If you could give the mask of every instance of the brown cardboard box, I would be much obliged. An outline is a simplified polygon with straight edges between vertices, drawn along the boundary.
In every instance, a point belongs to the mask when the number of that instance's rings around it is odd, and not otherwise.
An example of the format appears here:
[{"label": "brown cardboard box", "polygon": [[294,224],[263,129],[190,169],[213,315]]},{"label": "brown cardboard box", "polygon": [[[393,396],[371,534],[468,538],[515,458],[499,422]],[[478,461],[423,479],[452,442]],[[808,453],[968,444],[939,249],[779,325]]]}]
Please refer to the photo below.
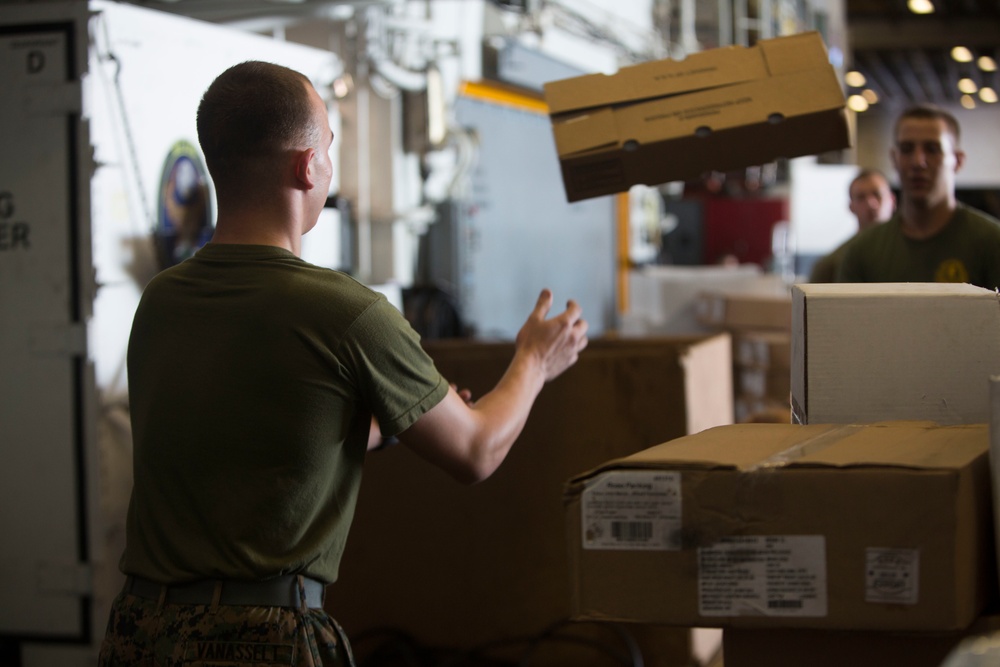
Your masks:
[{"label": "brown cardboard box", "polygon": [[791,423],[791,413],[790,402],[787,397],[781,400],[769,397],[760,398],[741,394],[737,394],[734,400],[734,419],[736,423],[780,423],[787,424]]},{"label": "brown cardboard box", "polygon": [[790,394],[790,369],[778,367],[772,369],[757,367],[745,367],[736,365],[736,386],[740,395],[762,399],[770,398],[781,400],[788,403]]},{"label": "brown cardboard box", "polygon": [[720,329],[716,323],[707,324],[699,319],[698,304],[706,293],[739,296],[788,297],[788,287],[777,274],[764,273],[757,264],[743,264],[736,267],[651,265],[638,267],[629,273],[629,312],[623,315],[620,325],[624,335],[684,335],[709,333]]},{"label": "brown cardboard box", "polygon": [[734,334],[734,361],[740,366],[773,369],[782,368],[788,370],[791,366],[791,340],[790,331],[745,331]]},{"label": "brown cardboard box", "polygon": [[846,148],[851,145],[843,92],[818,32],[809,32],[757,42],[753,47],[725,47],[692,54],[683,60],[660,60],[623,68],[613,75],[593,74],[545,83],[544,88],[568,201],[625,191],[634,184],[654,184],[696,178],[706,171],[726,171],[769,162],[780,157],[793,157]]},{"label": "brown cardboard box", "polygon": [[[401,446],[369,454],[355,518],[338,580],[328,592],[328,609],[345,627],[362,656],[380,648],[387,649],[404,634],[421,647],[443,647],[454,652],[492,646],[480,659],[497,658],[500,651],[515,652],[513,663],[537,641],[530,663],[539,667],[620,664],[582,641],[626,651],[620,632],[606,624],[570,623],[570,591],[562,500],[564,480],[607,459],[636,452],[663,440],[732,421],[731,339],[724,334],[633,340],[592,340],[577,364],[542,390],[523,432],[500,469],[490,479],[473,486],[460,485]],[[446,378],[480,396],[498,381],[514,353],[511,343],[428,342],[425,346]],[[693,648],[692,631],[642,624],[625,629],[641,649],[647,665],[690,665]]]},{"label": "brown cardboard box", "polygon": [[889,422],[871,425],[746,424],[720,427],[669,442],[606,464],[573,479],[567,489],[567,525],[577,618],[704,626],[946,631],[967,627],[995,594],[986,424],[941,427],[925,422]]},{"label": "brown cardboard box", "polygon": [[697,317],[704,325],[735,332],[750,329],[761,329],[787,332],[791,330],[792,312],[792,302],[788,293],[778,294],[737,294],[725,292],[706,291],[699,295],[695,305]]},{"label": "brown cardboard box", "polygon": [[1000,373],[1000,301],[994,291],[965,284],[932,283],[874,284],[796,284],[792,290],[792,396],[794,417],[798,423],[859,423],[888,420],[924,419],[942,423],[987,423],[990,418],[988,377]]},{"label": "brown cardboard box", "polygon": [[725,667],[921,667],[940,667],[947,656],[963,639],[1000,631],[1000,615],[981,616],[969,629],[961,631],[928,633],[840,631],[800,629],[725,629],[723,636],[724,658]]}]

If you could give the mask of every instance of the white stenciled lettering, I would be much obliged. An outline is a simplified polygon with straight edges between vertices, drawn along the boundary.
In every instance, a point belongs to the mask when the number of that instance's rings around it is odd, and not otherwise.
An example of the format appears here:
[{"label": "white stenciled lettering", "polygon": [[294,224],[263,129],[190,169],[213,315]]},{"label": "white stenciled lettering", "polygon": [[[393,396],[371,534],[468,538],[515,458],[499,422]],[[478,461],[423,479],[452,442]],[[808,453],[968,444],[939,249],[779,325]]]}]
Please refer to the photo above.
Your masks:
[{"label": "white stenciled lettering", "polygon": [[30,248],[30,226],[25,222],[18,222],[10,223],[0,221],[0,251],[4,251]]},{"label": "white stenciled lettering", "polygon": [[0,251],[20,249],[27,249],[30,245],[30,228],[27,222],[19,221],[12,219],[15,214],[14,198],[11,192],[0,191]]},{"label": "white stenciled lettering", "polygon": [[221,665],[273,664],[291,665],[294,652],[292,645],[274,644],[265,644],[253,642],[229,642],[204,641],[194,642],[186,648],[186,659]]}]

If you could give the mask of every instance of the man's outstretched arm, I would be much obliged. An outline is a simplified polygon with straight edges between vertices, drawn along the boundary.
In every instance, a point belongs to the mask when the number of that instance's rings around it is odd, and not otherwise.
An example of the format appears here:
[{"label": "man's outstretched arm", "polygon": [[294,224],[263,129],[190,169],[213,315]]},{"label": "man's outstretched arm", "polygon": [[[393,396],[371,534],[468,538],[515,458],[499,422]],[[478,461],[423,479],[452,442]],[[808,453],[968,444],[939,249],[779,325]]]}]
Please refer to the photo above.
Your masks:
[{"label": "man's outstretched arm", "polygon": [[499,467],[522,430],[535,400],[546,382],[558,376],[577,361],[579,353],[587,346],[587,323],[578,304],[570,300],[564,312],[547,319],[554,298],[547,288],[541,294],[532,312],[515,339],[515,354],[506,371],[493,389],[471,404],[453,388],[440,403],[423,415],[399,436],[400,441],[430,462],[442,468],[456,479],[465,483],[475,483],[488,477]]}]

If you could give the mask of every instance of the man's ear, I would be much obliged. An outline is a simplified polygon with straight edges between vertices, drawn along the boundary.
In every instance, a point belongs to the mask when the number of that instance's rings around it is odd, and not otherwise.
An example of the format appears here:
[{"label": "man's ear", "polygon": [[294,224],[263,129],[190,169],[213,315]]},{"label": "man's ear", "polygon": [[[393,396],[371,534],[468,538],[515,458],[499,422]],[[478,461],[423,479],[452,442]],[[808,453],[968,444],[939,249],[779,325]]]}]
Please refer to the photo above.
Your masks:
[{"label": "man's ear", "polygon": [[304,189],[311,189],[315,186],[315,182],[312,167],[312,162],[315,155],[315,151],[312,147],[297,152],[295,156],[294,167],[296,181]]},{"label": "man's ear", "polygon": [[963,167],[966,156],[965,152],[960,149],[955,149],[955,156],[956,160],[955,165],[955,172],[957,173]]}]

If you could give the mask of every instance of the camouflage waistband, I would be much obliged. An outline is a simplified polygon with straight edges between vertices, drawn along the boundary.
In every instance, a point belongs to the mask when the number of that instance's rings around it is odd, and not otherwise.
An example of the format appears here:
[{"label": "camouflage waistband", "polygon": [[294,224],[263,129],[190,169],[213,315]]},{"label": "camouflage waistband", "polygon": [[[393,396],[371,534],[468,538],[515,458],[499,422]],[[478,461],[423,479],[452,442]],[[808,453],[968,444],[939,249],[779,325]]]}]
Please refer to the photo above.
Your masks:
[{"label": "camouflage waistband", "polygon": [[153,665],[160,667],[230,667],[237,665],[300,667],[350,667],[354,664],[349,643],[342,629],[324,610],[297,607],[164,604],[122,592],[113,604],[98,664],[102,667]]}]

